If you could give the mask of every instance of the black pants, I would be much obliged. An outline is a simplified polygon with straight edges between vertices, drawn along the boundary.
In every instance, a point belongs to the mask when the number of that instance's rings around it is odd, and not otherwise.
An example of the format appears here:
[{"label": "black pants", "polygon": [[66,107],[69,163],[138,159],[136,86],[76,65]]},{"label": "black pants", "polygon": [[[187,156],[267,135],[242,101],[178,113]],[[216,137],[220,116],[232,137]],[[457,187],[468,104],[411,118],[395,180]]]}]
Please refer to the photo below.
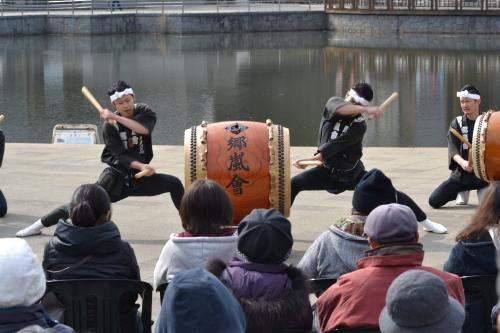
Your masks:
[{"label": "black pants", "polygon": [[[341,180],[337,177],[333,176],[331,172],[327,169],[322,167],[315,167],[305,171],[293,177],[291,181],[291,199],[292,205],[298,193],[305,190],[326,190],[332,193],[338,194],[347,190],[353,190],[367,171],[364,171],[349,180]],[[397,203],[408,206],[415,214],[419,222],[423,221],[428,217],[417,204],[406,194],[400,191],[397,191]]]},{"label": "black pants", "polygon": [[[108,193],[110,197],[111,202],[116,202],[121,200],[130,196],[153,196],[169,192],[172,200],[176,208],[179,209],[181,200],[184,193],[184,188],[180,180],[175,176],[164,174],[155,174],[149,177],[144,177],[138,180],[133,179],[130,187],[124,188],[121,194],[115,195]],[[42,224],[46,227],[54,225],[61,219],[65,219],[69,218],[69,204],[65,204],[60,206],[41,218]]]},{"label": "black pants", "polygon": [[455,200],[457,197],[458,193],[463,191],[478,190],[486,187],[489,185],[486,183],[482,184],[468,185],[461,183],[456,180],[450,178],[442,183],[434,190],[429,198],[429,205],[434,208],[439,208],[441,207],[450,201]]},{"label": "black pants", "polygon": [[0,193],[0,217],[4,217],[6,215],[7,211],[7,203],[5,197],[2,192],[1,190]]}]

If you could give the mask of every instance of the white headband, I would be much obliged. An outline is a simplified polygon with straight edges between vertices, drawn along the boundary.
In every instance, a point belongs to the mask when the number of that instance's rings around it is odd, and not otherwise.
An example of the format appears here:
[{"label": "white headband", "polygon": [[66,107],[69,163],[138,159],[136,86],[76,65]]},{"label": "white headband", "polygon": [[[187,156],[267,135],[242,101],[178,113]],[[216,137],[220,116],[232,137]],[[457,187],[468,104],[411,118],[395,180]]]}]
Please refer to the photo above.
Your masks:
[{"label": "white headband", "polygon": [[370,103],[367,100],[360,96],[358,94],[355,90],[351,89],[350,89],[347,94],[350,96],[355,103],[365,106],[366,106]]},{"label": "white headband", "polygon": [[134,95],[132,88],[126,88],[126,89],[120,92],[116,91],[113,95],[110,96],[110,99],[112,103],[118,99],[126,95]]},{"label": "white headband", "polygon": [[462,98],[469,98],[475,100],[480,100],[480,95],[471,93],[470,94],[468,90],[465,90],[461,91],[457,91],[457,97]]}]

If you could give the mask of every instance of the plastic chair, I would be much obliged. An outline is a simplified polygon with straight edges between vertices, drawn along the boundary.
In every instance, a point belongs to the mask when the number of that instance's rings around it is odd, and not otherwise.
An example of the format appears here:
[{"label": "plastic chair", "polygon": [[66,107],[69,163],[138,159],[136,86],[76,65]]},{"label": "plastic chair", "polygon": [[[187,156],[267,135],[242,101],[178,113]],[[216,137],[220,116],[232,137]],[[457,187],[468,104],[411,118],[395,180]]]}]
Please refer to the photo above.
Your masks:
[{"label": "plastic chair", "polygon": [[[492,332],[491,313],[493,306],[497,303],[496,284],[496,275],[477,275],[473,276],[465,276],[461,278],[464,289],[465,297],[465,307],[466,317],[464,327],[474,327],[474,332],[480,333],[487,332]],[[482,325],[482,327],[478,327],[478,325]]]},{"label": "plastic chair", "polygon": [[169,283],[167,282],[161,284],[156,288],[156,292],[159,292],[160,294],[160,304],[162,304],[166,289],[167,289]]},{"label": "plastic chair", "polygon": [[[150,284],[142,281],[110,279],[79,279],[77,280],[61,280],[47,281],[47,292],[53,292],[65,308],[64,315],[64,324],[69,325],[77,331],[85,332],[89,331],[89,327],[94,328],[96,333],[120,333],[120,297],[126,293],[136,293],[142,297],[141,317],[144,333],[151,333],[152,288]],[[91,308],[96,310],[95,316],[89,316],[88,310]]]},{"label": "plastic chair", "polygon": [[311,292],[315,294],[317,298],[318,297],[332,285],[336,283],[337,279],[335,278],[312,278],[314,279],[309,279],[310,286],[311,288]]}]

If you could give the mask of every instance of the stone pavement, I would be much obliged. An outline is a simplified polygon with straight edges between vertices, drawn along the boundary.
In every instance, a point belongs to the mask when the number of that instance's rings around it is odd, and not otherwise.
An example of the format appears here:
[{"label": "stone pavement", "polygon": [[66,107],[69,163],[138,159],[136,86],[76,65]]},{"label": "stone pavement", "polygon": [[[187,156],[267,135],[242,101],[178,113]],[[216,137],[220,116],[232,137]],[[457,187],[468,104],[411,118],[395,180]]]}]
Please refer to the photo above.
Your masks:
[{"label": "stone pavement", "polygon": [[[60,204],[68,202],[74,189],[81,183],[94,183],[104,166],[100,161],[101,145],[12,144],[7,144],[3,164],[0,170],[1,188],[8,202],[8,215],[0,221],[0,237],[14,237],[16,231],[26,226]],[[439,210],[431,209],[427,202],[427,198],[434,188],[448,176],[446,148],[365,148],[363,160],[367,169],[376,167],[384,171],[392,180],[395,187],[411,196],[433,220],[444,224],[449,230],[449,234],[437,235],[420,231],[420,237],[426,251],[425,264],[441,268],[454,242],[454,238],[458,231],[465,226],[477,205],[477,196],[471,193],[471,205],[458,207],[451,203]],[[170,234],[181,230],[180,219],[169,197],[166,193],[155,197],[134,197],[126,199],[113,205],[113,219],[118,225],[124,240],[130,242],[137,256],[143,280],[152,282],[154,266],[163,246]],[[290,218],[295,241],[290,262],[296,263],[313,240],[330,225],[333,220],[350,213],[352,191],[336,195],[322,191],[299,193],[292,210]],[[154,146],[155,156],[153,163],[159,172],[170,173],[184,180],[183,146]],[[43,254],[43,248],[53,232],[54,227],[45,230],[41,236],[25,238],[40,258]],[[306,147],[292,147],[291,160],[307,157],[314,152],[316,148]],[[159,310],[158,296],[154,296],[153,319]],[[292,167],[292,175],[301,171]]]}]

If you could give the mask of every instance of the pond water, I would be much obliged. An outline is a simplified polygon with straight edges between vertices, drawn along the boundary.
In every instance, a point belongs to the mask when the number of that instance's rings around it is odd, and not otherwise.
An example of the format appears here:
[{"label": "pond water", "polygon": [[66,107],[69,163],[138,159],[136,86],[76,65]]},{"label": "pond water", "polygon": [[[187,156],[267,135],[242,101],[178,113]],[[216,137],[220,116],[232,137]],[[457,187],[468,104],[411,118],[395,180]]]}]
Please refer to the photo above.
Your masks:
[{"label": "pond water", "polygon": [[388,109],[383,119],[369,122],[365,146],[420,147],[446,146],[445,133],[451,120],[461,113],[456,92],[464,83],[474,84],[482,93],[482,110],[500,108],[500,40],[494,36],[444,36],[390,35],[384,36],[340,35],[329,32],[292,32],[279,33],[178,35],[34,36],[0,37],[0,104],[6,119],[2,126],[8,142],[50,142],[54,125],[62,123],[83,123],[100,124],[97,113],[81,94],[81,86],[86,85],[104,106],[110,107],[106,93],[108,86],[117,79],[123,79],[133,86],[138,100],[150,104],[159,116],[153,139],[155,144],[182,144],[184,130],[202,121],[249,120],[264,121],[268,118],[291,129],[291,145],[315,145],[320,115],[327,99],[334,95],[343,95],[354,82],[361,80],[369,82],[375,90],[374,103],[380,103],[395,90],[400,96]]}]

